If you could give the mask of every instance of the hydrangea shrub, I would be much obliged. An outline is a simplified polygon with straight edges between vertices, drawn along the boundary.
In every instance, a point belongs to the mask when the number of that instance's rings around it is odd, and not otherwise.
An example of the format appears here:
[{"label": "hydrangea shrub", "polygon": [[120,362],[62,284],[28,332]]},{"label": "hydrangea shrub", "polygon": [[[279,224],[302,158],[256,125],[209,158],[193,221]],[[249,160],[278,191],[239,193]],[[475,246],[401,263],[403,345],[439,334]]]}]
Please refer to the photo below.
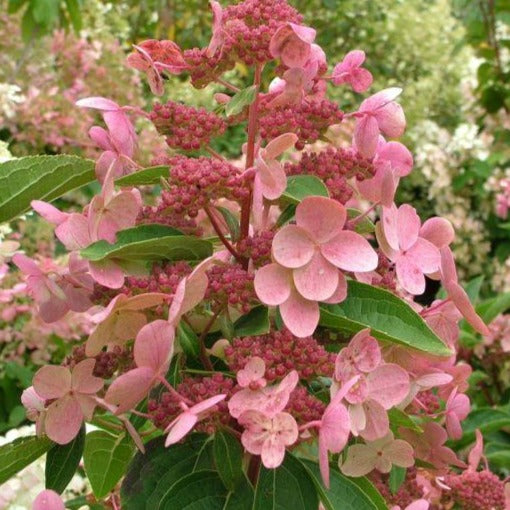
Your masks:
[{"label": "hydrangea shrub", "polygon": [[[67,267],[45,266],[19,252],[11,255],[44,322],[58,321],[70,312],[89,316],[94,325],[85,344],[77,346],[61,365],[43,365],[21,398],[38,436],[1,450],[0,479],[13,474],[36,447],[48,453],[46,490],[34,502],[35,509],[64,508],[60,495],[80,462],[71,452],[83,450],[84,468],[93,490],[87,503],[103,502],[115,508],[302,509],[420,509],[452,507],[506,510],[504,482],[483,466],[483,441],[480,433],[466,460],[444,443],[462,438],[462,422],[469,413],[468,382],[470,367],[457,361],[458,325],[463,318],[480,334],[490,334],[459,282],[450,246],[456,234],[450,222],[437,216],[422,223],[413,205],[393,203],[398,184],[412,171],[413,155],[398,140],[407,126],[396,87],[368,94],[372,81],[361,50],[351,50],[341,62],[331,64],[315,41],[316,33],[285,0],[247,0],[225,7],[212,0],[212,36],[208,47],[182,50],[175,42],[150,40],[137,44],[126,62],[146,75],[153,94],[161,96],[177,76],[188,74],[193,87],[201,88],[215,82],[225,86],[214,112],[172,102],[156,103],[150,113],[103,97],[81,98],[77,106],[99,111],[105,124],[90,128],[89,137],[102,151],[94,166],[101,191],[79,212],[64,212],[47,202],[67,190],[64,178],[50,191],[40,187],[41,169],[30,165],[27,182],[20,183],[23,200],[32,199],[31,207],[55,227],[55,235],[69,253]],[[135,158],[138,139],[132,119],[147,116],[167,142],[169,153],[156,155],[151,168],[142,168]],[[209,142],[239,123],[247,128],[241,161],[227,161]],[[345,87],[366,95],[355,112],[345,112],[327,96],[329,87]],[[240,90],[223,77],[240,62],[250,69],[252,82]],[[426,291],[427,279],[441,281],[445,296],[426,306],[414,300]],[[7,179],[24,166],[20,160],[3,171]],[[145,191],[156,183],[161,189],[154,202]],[[97,426],[83,440],[84,422]],[[11,211],[9,195],[4,197],[3,211]],[[342,124],[353,137],[341,138]]]}]

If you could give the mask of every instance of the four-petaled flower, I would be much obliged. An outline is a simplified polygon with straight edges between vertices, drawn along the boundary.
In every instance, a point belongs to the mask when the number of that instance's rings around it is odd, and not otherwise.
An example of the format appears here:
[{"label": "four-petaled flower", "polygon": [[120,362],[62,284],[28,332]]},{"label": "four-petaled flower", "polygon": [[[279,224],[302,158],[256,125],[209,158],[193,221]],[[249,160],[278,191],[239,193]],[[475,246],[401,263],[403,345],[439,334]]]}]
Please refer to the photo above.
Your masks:
[{"label": "four-petaled flower", "polygon": [[335,85],[346,83],[350,84],[353,90],[358,93],[364,92],[371,86],[373,79],[372,74],[361,66],[365,60],[365,52],[361,50],[353,50],[348,53],[340,63],[335,66],[332,75],[332,80]]}]

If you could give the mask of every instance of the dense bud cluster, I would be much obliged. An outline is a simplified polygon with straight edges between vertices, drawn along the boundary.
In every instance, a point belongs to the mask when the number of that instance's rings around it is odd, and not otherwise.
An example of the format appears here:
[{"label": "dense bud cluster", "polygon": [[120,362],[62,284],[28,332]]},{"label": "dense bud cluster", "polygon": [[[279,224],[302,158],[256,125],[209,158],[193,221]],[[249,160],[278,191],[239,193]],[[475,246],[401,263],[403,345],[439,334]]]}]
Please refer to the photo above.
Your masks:
[{"label": "dense bud cluster", "polygon": [[239,253],[244,257],[251,260],[255,268],[258,268],[271,262],[271,246],[274,235],[274,231],[260,231],[251,236],[245,238],[238,243],[237,248]]},{"label": "dense bud cluster", "polygon": [[423,491],[417,481],[418,470],[414,467],[408,469],[404,481],[396,492],[394,493],[390,490],[388,474],[383,474],[377,471],[373,471],[370,478],[373,483],[389,505],[398,505],[401,509],[405,509],[410,504],[417,499],[422,498]]},{"label": "dense bud cluster", "polygon": [[299,386],[291,393],[289,401],[285,409],[285,411],[291,414],[299,425],[305,424],[313,421],[320,420],[324,413],[326,406],[322,401],[312,395],[304,387]]},{"label": "dense bud cluster", "polygon": [[235,338],[230,346],[225,349],[226,360],[231,370],[236,371],[242,369],[251,357],[256,356],[264,360],[266,367],[265,378],[269,381],[279,380],[293,370],[296,370],[302,379],[309,380],[319,376],[330,377],[334,369],[335,355],[326,351],[313,337],[297,338],[288,330],[283,330],[260,336]]},{"label": "dense bud cluster", "polygon": [[165,104],[157,103],[154,105],[153,110],[150,114],[150,118],[156,127],[159,133],[165,135],[167,144],[172,148],[187,150],[197,150],[209,144],[211,138],[221,135],[225,131],[226,125],[225,121],[213,112],[209,112],[204,108],[196,108],[170,101]]},{"label": "dense bud cluster", "polygon": [[263,140],[269,141],[280,135],[288,132],[295,133],[299,139],[295,147],[300,150],[308,143],[315,143],[329,127],[342,121],[344,115],[337,103],[324,99],[317,99],[307,100],[295,105],[272,107],[271,100],[275,98],[269,95],[261,99],[260,134]]},{"label": "dense bud cluster", "polygon": [[202,228],[198,224],[195,217],[190,217],[187,211],[181,209],[178,213],[173,209],[168,207],[165,203],[159,201],[158,205],[152,206],[144,206],[141,211],[137,221],[138,224],[159,224],[169,226],[177,229],[186,234],[192,235],[201,236],[203,232]]},{"label": "dense bud cluster", "polygon": [[329,147],[321,152],[303,152],[301,159],[298,163],[293,163],[289,162],[285,164],[285,170],[288,175],[315,175],[321,179],[328,188],[331,197],[344,204],[348,202],[352,197],[354,192],[347,180],[351,178],[355,178],[360,181],[374,176],[375,170],[370,159],[365,158],[356,151],[352,149],[336,148]]}]

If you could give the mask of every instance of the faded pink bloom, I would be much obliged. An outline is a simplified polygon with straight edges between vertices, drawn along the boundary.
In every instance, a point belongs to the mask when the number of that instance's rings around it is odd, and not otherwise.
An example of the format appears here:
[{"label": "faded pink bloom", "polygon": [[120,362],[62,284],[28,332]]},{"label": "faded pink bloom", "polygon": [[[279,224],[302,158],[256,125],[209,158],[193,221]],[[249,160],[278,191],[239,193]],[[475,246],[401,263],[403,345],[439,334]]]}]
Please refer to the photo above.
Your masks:
[{"label": "faded pink bloom", "polygon": [[38,370],[34,376],[33,385],[35,392],[42,398],[53,401],[47,408],[44,423],[45,432],[48,437],[59,444],[68,444],[78,433],[84,419],[91,420],[96,406],[95,395],[103,386],[103,380],[93,375],[95,359],[86,359],[77,364],[72,371],[63,366],[47,365]]},{"label": "faded pink bloom", "polygon": [[291,332],[299,337],[306,337],[313,333],[318,323],[319,317],[318,301],[339,303],[346,297],[346,282],[344,274],[337,269],[349,271],[370,271],[376,268],[378,263],[378,256],[365,238],[355,232],[343,230],[347,215],[345,207],[332,199],[314,196],[305,198],[296,208],[296,225],[287,225],[278,231],[273,240],[272,253],[275,262],[258,270],[255,276],[255,290],[260,300],[270,306],[279,306],[282,319]]},{"label": "faded pink bloom", "polygon": [[150,389],[166,375],[173,353],[175,333],[172,325],[162,319],[147,324],[141,328],[136,337],[133,351],[136,368],[121,375],[109,387],[104,398],[107,403],[116,406],[115,414],[121,414],[133,408],[146,397]]},{"label": "faded pink bloom", "polygon": [[273,36],[270,42],[270,52],[274,58],[280,58],[283,64],[290,68],[300,67],[303,68],[309,59],[311,54],[311,47],[316,35],[316,31],[312,28],[291,23],[287,23],[279,28]]},{"label": "faded pink bloom", "polygon": [[429,308],[425,308],[421,313],[422,316],[431,329],[452,349],[457,345],[459,333],[459,327],[458,323],[462,316],[452,301],[445,300],[445,301],[436,300],[431,304]]},{"label": "faded pink bloom", "polygon": [[467,417],[470,411],[470,399],[464,394],[458,393],[456,387],[451,393],[446,403],[445,414],[445,423],[448,434],[451,439],[460,439],[462,436],[462,432],[461,421]]},{"label": "faded pink bloom", "polygon": [[26,415],[29,420],[36,422],[36,434],[40,437],[44,432],[45,404],[45,400],[40,397],[35,391],[33,386],[31,386],[24,390],[21,396],[21,401],[26,411]]},{"label": "faded pink bloom", "polygon": [[86,344],[86,352],[87,356],[96,356],[102,349],[105,345],[124,345],[126,341],[136,337],[141,328],[147,323],[146,314],[141,311],[162,304],[167,300],[167,294],[157,293],[147,293],[130,297],[120,294],[115,297],[104,310],[96,314],[92,319],[97,325],[89,337]]},{"label": "faded pink bloom", "polygon": [[[428,510],[430,506],[430,504],[427,500],[423,499],[419,499],[406,506],[407,507],[403,510]],[[396,505],[397,506],[393,506],[391,510],[402,510],[400,506]]]},{"label": "faded pink bloom", "polygon": [[381,351],[378,343],[376,339],[370,335],[370,329],[367,328],[359,332],[352,338],[347,347],[343,348],[336,357],[335,366],[335,378],[339,381],[346,381],[350,374],[363,373],[367,373],[376,369],[380,364],[382,360]]},{"label": "faded pink bloom", "polygon": [[238,418],[239,423],[245,428],[241,437],[242,443],[246,450],[252,454],[261,455],[262,462],[265,467],[269,469],[277,468],[283,461],[285,454],[285,447],[294,444],[298,438],[298,427],[295,419],[291,414],[284,412],[280,412],[275,415],[270,417],[257,410],[246,410]]},{"label": "faded pink bloom", "polygon": [[357,119],[354,135],[354,142],[359,152],[364,156],[370,158],[374,156],[376,152],[380,133],[390,138],[399,138],[404,132],[406,124],[404,113],[400,105],[394,101],[400,94],[402,89],[394,87],[386,89],[375,94],[362,102],[356,115]]},{"label": "faded pink bloom", "polygon": [[213,17],[212,36],[206,51],[206,56],[210,58],[214,56],[218,49],[222,47],[224,41],[223,26],[223,10],[220,3],[214,0],[210,0],[209,3],[213,13]]},{"label": "faded pink bloom", "polygon": [[268,417],[272,417],[284,410],[289,400],[290,395],[297,385],[299,381],[299,377],[297,372],[293,369],[279,384],[254,390],[247,388],[240,390],[231,397],[228,403],[229,411],[232,417],[237,418],[244,412],[250,410],[255,410],[259,411]]},{"label": "faded pink bloom", "polygon": [[458,283],[458,278],[455,266],[454,257],[450,248],[446,246],[440,249],[441,261],[441,279],[450,299],[455,305],[469,324],[477,331],[485,336],[490,335],[490,331],[476,312],[471,303],[467,294]]},{"label": "faded pink bloom", "polygon": [[401,467],[408,468],[414,465],[413,449],[410,444],[403,440],[399,439],[394,439],[394,434],[390,431],[385,437],[372,442],[354,444],[348,448],[345,462],[341,466],[341,471],[347,476],[358,477],[368,475],[374,468],[382,473],[389,473],[393,465]]},{"label": "faded pink bloom", "polygon": [[236,375],[238,383],[242,388],[248,387],[253,390],[255,390],[266,386],[267,382],[264,377],[265,371],[265,364],[263,359],[257,356],[251,358],[246,364],[243,369],[239,370]]},{"label": "faded pink bloom", "polygon": [[52,490],[47,489],[38,494],[36,498],[33,503],[32,510],[65,510],[65,505],[62,499],[59,494]]},{"label": "faded pink bloom", "polygon": [[381,249],[390,260],[395,263],[397,279],[405,290],[414,295],[422,294],[425,290],[425,274],[433,274],[439,270],[441,257],[438,247],[421,235],[421,221],[415,209],[408,204],[404,204],[398,208],[394,205],[389,208],[383,208],[382,221],[377,224],[376,233]]},{"label": "faded pink bloom", "polygon": [[361,67],[361,66],[365,60],[365,52],[360,50],[352,50],[344,57],[343,61],[335,66],[332,75],[332,80],[335,85],[346,83],[350,84],[353,90],[358,93],[364,92],[372,85],[373,77],[369,71]]},{"label": "faded pink bloom", "polygon": [[226,398],[226,394],[221,394],[205,400],[189,408],[183,401],[180,405],[185,410],[175,419],[169,424],[165,431],[168,434],[165,443],[167,447],[178,442],[186,436],[193,428],[197,422],[201,419],[217,405],[218,403]]},{"label": "faded pink bloom", "polygon": [[386,142],[383,137],[379,137],[376,153],[373,162],[374,167],[376,170],[374,177],[356,182],[357,186],[362,196],[374,203],[380,203],[387,207],[391,207],[400,178],[409,175],[413,166],[413,158],[411,152],[402,144],[398,142]]}]

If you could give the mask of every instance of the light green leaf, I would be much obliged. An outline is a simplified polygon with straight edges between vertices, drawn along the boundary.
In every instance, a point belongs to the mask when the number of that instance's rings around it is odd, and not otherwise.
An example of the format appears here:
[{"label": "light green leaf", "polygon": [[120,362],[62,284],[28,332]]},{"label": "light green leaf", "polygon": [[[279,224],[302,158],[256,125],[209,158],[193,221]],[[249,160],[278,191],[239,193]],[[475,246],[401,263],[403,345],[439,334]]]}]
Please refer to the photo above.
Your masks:
[{"label": "light green leaf", "polygon": [[241,316],[234,324],[234,336],[240,337],[262,335],[268,333],[270,329],[270,326],[268,312],[268,308],[262,305],[253,308],[248,314]]},{"label": "light green leaf", "polygon": [[396,494],[404,482],[406,477],[407,469],[399,466],[393,465],[390,472],[389,481],[389,486],[392,494]]},{"label": "light green leaf", "polygon": [[284,461],[277,469],[267,469],[262,466],[260,472],[255,492],[255,497],[253,510],[314,510],[318,508],[318,498],[316,488],[311,478],[309,470],[306,469],[301,462],[288,452],[286,453]]},{"label": "light green leaf", "polygon": [[210,242],[195,237],[183,235],[180,231],[167,226],[152,224],[150,225],[142,225],[118,232],[116,242],[111,244],[103,240],[94,243],[82,250],[81,255],[85,258],[92,261],[98,261],[106,259],[117,259],[134,261],[138,260],[145,261],[166,259],[171,260],[202,260],[212,254],[212,246]]},{"label": "light green leaf", "polygon": [[14,475],[24,468],[29,465],[49,450],[55,444],[46,438],[39,438],[35,436],[31,436],[17,439],[13,442],[0,447],[0,485],[8,480]]},{"label": "light green leaf", "polygon": [[236,93],[225,106],[225,112],[227,116],[231,116],[236,115],[242,112],[245,107],[250,105],[255,99],[257,92],[257,88],[254,84]]},{"label": "light green leaf", "polygon": [[421,433],[423,432],[422,428],[421,428],[404,412],[397,408],[393,408],[388,411],[388,415],[390,423],[390,427],[393,432],[397,433],[399,428],[402,427]]},{"label": "light green leaf", "polygon": [[168,178],[169,174],[169,166],[165,165],[149,167],[121,177],[115,180],[115,184],[119,186],[130,186],[151,185],[155,185],[160,183],[161,178]]},{"label": "light green leaf", "polygon": [[487,407],[473,410],[462,423],[463,434],[462,439],[456,442],[456,445],[461,446],[474,442],[476,429],[479,429],[484,435],[491,432],[495,432],[505,428],[510,428],[510,412],[504,408],[496,408]]},{"label": "light green leaf", "polygon": [[33,11],[33,15],[36,22],[41,24],[48,28],[51,27],[58,17],[60,0],[32,0]]},{"label": "light green leaf", "polygon": [[134,448],[132,441],[123,434],[116,436],[104,431],[94,431],[87,434],[85,444],[83,457],[85,470],[95,496],[99,499],[105,497],[115,486],[125,473],[133,454]]},{"label": "light green leaf", "polygon": [[37,200],[51,201],[61,196],[67,192],[80,187],[95,180],[94,165],[93,161],[73,156],[59,155],[57,156],[32,156],[10,160],[0,164],[0,223],[8,221],[29,210],[31,200]]},{"label": "light green leaf", "polygon": [[51,489],[61,494],[65,489],[73,477],[79,465],[83,452],[85,441],[85,428],[82,427],[79,433],[73,441],[65,445],[56,444],[48,453],[46,458],[45,473],[45,483],[46,489]]},{"label": "light green leaf", "polygon": [[342,332],[347,335],[351,335],[365,328],[370,328],[372,333],[377,339],[410,347],[433,355],[444,356],[452,355],[450,349],[440,340],[419,315],[406,303],[388,291],[366,284],[351,280],[348,284],[348,290],[347,299],[336,305],[322,305],[320,325]]},{"label": "light green leaf", "polygon": [[230,434],[221,430],[215,434],[213,444],[214,459],[217,471],[226,488],[233,492],[236,487],[241,481],[244,475],[242,469],[243,450],[238,440]]},{"label": "light green leaf", "polygon": [[[375,226],[368,216],[364,216],[362,219],[357,222],[354,229],[357,233],[362,234],[367,234],[371,233],[375,231]],[[348,219],[351,220],[361,215],[361,211],[352,208],[348,208],[347,211],[348,215]]]},{"label": "light green leaf", "polygon": [[326,186],[324,184],[318,177],[310,175],[296,175],[287,177],[287,187],[282,195],[281,199],[294,204],[297,204],[305,198],[309,196],[320,196],[329,197],[329,193]]},{"label": "light green leaf", "polygon": [[479,304],[476,308],[477,312],[486,324],[490,324],[498,315],[504,312],[510,308],[510,292],[506,292],[508,293],[501,294],[491,299],[485,301]]},{"label": "light green leaf", "polygon": [[[327,510],[388,510],[386,505],[377,504],[354,480],[343,475],[336,469],[330,468],[330,487],[328,490],[323,483],[319,467],[316,463],[306,460],[299,459],[313,481],[320,499]],[[372,490],[378,493],[372,485]]]},{"label": "light green leaf", "polygon": [[72,25],[75,32],[79,32],[82,27],[82,18],[80,9],[79,0],[65,0],[70,20]]}]

